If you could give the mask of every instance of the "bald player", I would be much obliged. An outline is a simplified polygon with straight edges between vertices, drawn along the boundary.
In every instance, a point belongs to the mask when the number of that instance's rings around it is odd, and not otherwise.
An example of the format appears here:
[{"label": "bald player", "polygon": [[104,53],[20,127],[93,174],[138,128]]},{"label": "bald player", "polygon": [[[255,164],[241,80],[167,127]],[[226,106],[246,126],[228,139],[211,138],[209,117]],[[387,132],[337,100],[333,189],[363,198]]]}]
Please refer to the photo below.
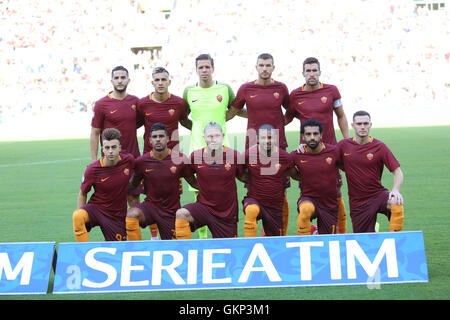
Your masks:
[{"label": "bald player", "polygon": [[219,124],[212,122],[204,128],[204,138],[206,143],[206,147],[193,152],[190,157],[192,169],[196,172],[199,189],[199,194],[195,203],[186,204],[176,212],[176,235],[177,239],[192,239],[191,232],[206,225],[211,232],[213,238],[230,238],[237,237],[238,205],[236,178],[243,180],[244,174],[242,160],[238,152],[222,144],[224,135]]}]

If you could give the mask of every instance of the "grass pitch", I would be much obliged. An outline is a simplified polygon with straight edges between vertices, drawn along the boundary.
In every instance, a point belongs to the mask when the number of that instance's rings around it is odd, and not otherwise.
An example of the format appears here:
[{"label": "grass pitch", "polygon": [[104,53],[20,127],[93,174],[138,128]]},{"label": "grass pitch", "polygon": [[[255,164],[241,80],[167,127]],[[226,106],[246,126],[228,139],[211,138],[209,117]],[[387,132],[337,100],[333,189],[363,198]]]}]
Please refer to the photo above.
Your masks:
[{"label": "grass pitch", "polygon": [[[280,300],[353,299],[363,300],[434,299],[444,300],[450,298],[450,280],[448,274],[450,267],[450,256],[448,247],[450,220],[450,165],[450,126],[432,127],[386,128],[372,128],[372,136],[385,142],[397,157],[404,173],[404,181],[401,192],[405,200],[405,217],[404,230],[422,230],[424,235],[430,283],[380,285],[376,290],[363,285],[346,286],[270,288],[252,289],[175,291],[155,292],[55,295],[51,294],[41,295],[0,296],[1,299],[64,299],[177,300],[182,299],[193,300],[228,299],[241,300]],[[77,196],[84,170],[89,163],[89,149],[88,138],[65,140],[0,142],[2,153],[0,160],[0,242],[39,242],[43,241],[74,242],[71,217],[77,203]],[[299,195],[297,184],[292,181],[288,193],[290,208],[289,235],[296,235],[296,202]],[[288,132],[289,152],[298,145],[298,132]],[[89,233],[90,241],[104,241],[99,228],[95,228]],[[185,186],[181,204],[194,201],[194,194]],[[390,189],[393,181],[392,175],[385,169],[382,183]],[[389,224],[385,217],[379,214],[380,231],[389,231]],[[240,209],[239,236],[243,236],[243,213]],[[243,185],[238,181],[239,202],[245,194]],[[343,194],[348,212],[347,189],[344,180]],[[352,232],[349,211],[347,217],[348,232]],[[150,231],[143,231],[143,239],[150,239]]]}]

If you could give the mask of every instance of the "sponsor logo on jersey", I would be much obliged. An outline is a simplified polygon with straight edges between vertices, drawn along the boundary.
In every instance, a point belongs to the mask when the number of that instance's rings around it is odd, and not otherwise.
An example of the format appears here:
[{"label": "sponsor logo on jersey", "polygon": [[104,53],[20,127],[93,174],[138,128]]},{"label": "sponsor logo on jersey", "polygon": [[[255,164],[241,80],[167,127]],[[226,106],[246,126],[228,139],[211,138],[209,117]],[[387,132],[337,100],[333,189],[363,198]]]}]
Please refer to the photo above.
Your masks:
[{"label": "sponsor logo on jersey", "polygon": [[109,179],[110,177],[109,176],[105,178],[101,178],[101,182],[103,182]]},{"label": "sponsor logo on jersey", "polygon": [[110,114],[113,114],[118,111],[117,108],[116,110],[110,111]]}]

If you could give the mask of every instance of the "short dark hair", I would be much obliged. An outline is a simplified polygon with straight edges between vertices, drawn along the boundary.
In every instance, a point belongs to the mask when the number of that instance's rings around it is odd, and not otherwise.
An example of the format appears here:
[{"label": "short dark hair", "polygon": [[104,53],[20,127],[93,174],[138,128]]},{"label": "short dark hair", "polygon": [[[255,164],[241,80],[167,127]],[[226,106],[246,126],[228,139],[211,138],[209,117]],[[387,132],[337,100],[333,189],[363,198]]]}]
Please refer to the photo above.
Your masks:
[{"label": "short dark hair", "polygon": [[209,60],[211,63],[212,68],[214,68],[214,61],[212,57],[208,54],[201,54],[196,58],[195,63],[196,68],[198,64],[198,61],[203,60]]},{"label": "short dark hair", "polygon": [[158,73],[167,73],[169,76],[169,73],[165,68],[161,67],[158,67],[154,68],[152,72],[152,76]]},{"label": "short dark hair", "polygon": [[319,127],[319,132],[322,133],[323,131],[323,126],[321,122],[315,119],[309,119],[302,123],[301,126],[301,134],[304,134],[306,126],[307,127]]},{"label": "short dark hair", "polygon": [[270,59],[272,60],[272,64],[274,64],[274,59],[272,55],[268,53],[264,53],[260,54],[257,58],[257,62],[260,59],[265,60]]},{"label": "short dark hair", "polygon": [[370,115],[367,111],[361,110],[359,111],[358,111],[353,114],[353,118],[352,118],[354,122],[355,117],[358,116],[368,116],[369,118],[369,120],[371,120],[371,116]]},{"label": "short dark hair", "polygon": [[115,70],[116,71],[125,71],[127,74],[128,77],[129,73],[127,69],[125,67],[121,66],[116,66],[116,67],[112,69],[111,74],[112,79],[114,75]]},{"label": "short dark hair", "polygon": [[110,141],[116,139],[120,141],[121,134],[119,130],[115,128],[106,128],[102,133],[102,141]]},{"label": "short dark hair", "polygon": [[320,64],[317,58],[313,57],[309,57],[305,59],[303,63],[303,70],[305,69],[305,65],[308,64],[317,64],[320,71]]},{"label": "short dark hair", "polygon": [[163,130],[167,136],[168,134],[167,127],[162,123],[154,123],[151,128],[150,131],[150,135],[151,135],[153,131]]}]

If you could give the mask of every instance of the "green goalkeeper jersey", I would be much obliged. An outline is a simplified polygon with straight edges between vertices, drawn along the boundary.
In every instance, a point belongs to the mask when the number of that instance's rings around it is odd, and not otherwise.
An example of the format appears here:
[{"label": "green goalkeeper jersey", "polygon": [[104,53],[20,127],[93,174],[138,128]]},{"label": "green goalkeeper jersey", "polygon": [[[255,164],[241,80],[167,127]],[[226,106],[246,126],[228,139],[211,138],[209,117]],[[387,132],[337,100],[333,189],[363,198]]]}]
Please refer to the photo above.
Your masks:
[{"label": "green goalkeeper jersey", "polygon": [[186,102],[189,110],[192,122],[192,127],[190,141],[189,154],[196,150],[200,149],[206,146],[204,139],[204,128],[209,122],[213,121],[219,124],[222,128],[224,135],[224,145],[228,146],[229,142],[226,133],[226,112],[236,97],[231,87],[227,84],[216,81],[210,88],[203,88],[196,84],[185,88],[183,98]]}]

